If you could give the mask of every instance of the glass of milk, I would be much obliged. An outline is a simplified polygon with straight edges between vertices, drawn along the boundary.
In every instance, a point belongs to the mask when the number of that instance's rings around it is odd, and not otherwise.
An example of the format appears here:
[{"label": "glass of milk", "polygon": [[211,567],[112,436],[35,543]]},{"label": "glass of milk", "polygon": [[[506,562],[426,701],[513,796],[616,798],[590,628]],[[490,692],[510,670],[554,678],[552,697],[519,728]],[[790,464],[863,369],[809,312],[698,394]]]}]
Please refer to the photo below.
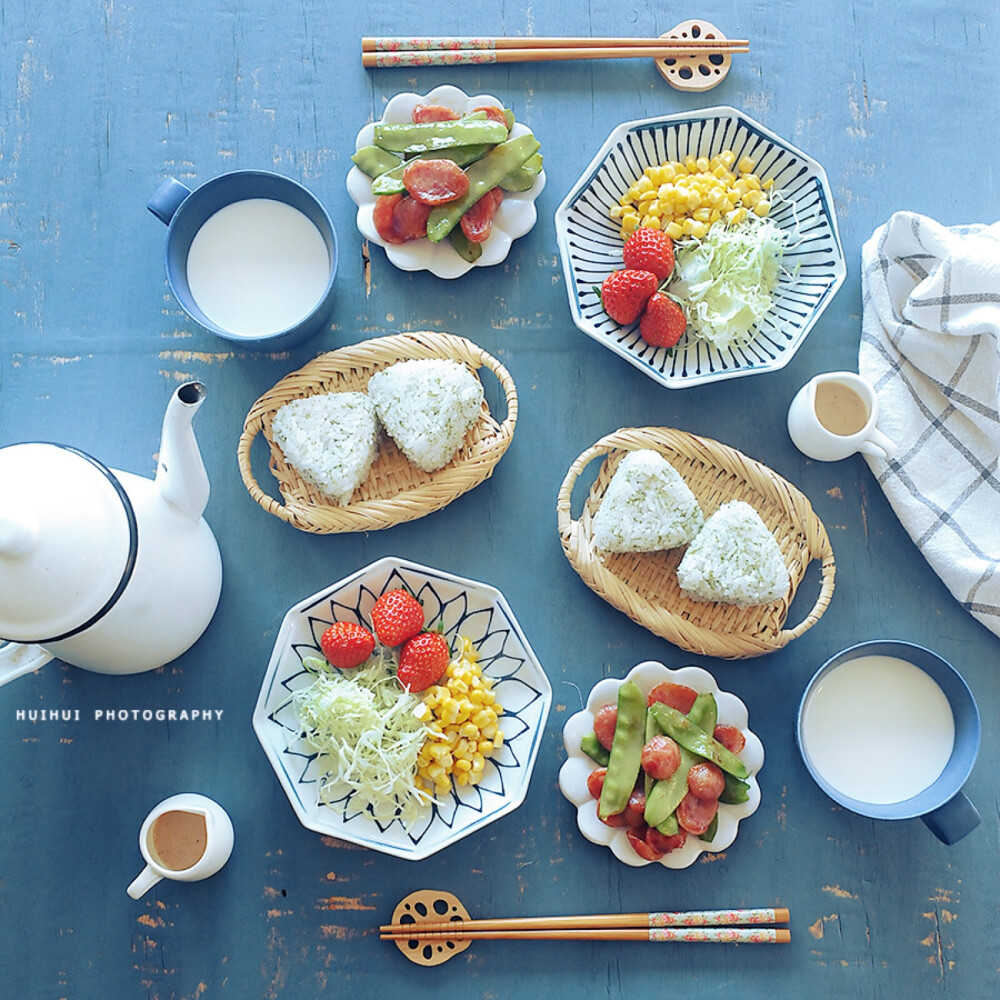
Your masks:
[{"label": "glass of milk", "polygon": [[979,812],[961,790],[974,765],[980,743],[980,720],[976,703],[965,681],[951,665],[931,650],[900,640],[876,640],[855,645],[833,656],[812,678],[803,696],[798,713],[797,738],[802,757],[813,778],[832,799],[853,812],[876,819],[906,819],[918,817],[946,844],[953,844],[973,830],[980,822]]},{"label": "glass of milk", "polygon": [[172,177],[164,181],[146,206],[168,226],[165,256],[167,278],[176,300],[195,321],[219,336],[252,348],[285,349],[320,331],[328,320],[333,301],[332,290],[337,264],[337,240],[330,218],[321,203],[307,189],[287,177],[266,171],[242,170],[221,175],[192,190]]}]

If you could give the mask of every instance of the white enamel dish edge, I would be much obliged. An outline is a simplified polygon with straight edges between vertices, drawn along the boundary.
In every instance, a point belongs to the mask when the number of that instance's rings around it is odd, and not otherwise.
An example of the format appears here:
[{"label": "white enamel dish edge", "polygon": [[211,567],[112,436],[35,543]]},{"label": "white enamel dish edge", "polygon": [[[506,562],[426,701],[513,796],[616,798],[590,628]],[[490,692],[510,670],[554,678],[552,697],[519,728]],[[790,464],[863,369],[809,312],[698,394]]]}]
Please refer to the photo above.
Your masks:
[{"label": "white enamel dish edge", "polygon": [[[425,238],[398,245],[387,244],[377,233],[372,219],[376,198],[371,191],[371,179],[355,166],[348,173],[347,190],[358,207],[356,218],[358,229],[367,240],[383,247],[390,262],[400,269],[410,271],[429,271],[437,277],[448,279],[459,277],[475,267],[492,266],[503,262],[509,254],[513,240],[529,232],[537,220],[535,200],[545,186],[545,171],[541,171],[533,186],[526,192],[506,192],[495,217],[490,237],[482,245],[482,254],[474,264],[463,259],[446,240],[436,244]],[[423,96],[410,92],[397,94],[387,103],[381,123],[404,123],[410,121],[413,108],[418,104],[439,104],[463,114],[483,105],[506,106],[497,97],[485,94],[471,96],[455,86],[443,84]],[[356,150],[373,143],[375,122],[363,127],[357,135]],[[524,125],[516,121],[509,136],[515,138],[531,131]]]},{"label": "white enamel dish edge", "polygon": [[[307,829],[402,858],[420,861],[516,809],[523,802],[543,736],[552,698],[550,684],[503,595],[491,586],[395,557],[384,557],[297,603],[283,618],[253,715],[254,730],[298,818]],[[449,641],[459,633],[471,639],[479,652],[483,672],[494,680],[494,690],[504,709],[500,725],[505,737],[503,747],[487,764],[481,784],[456,790],[445,800],[431,807],[411,829],[405,829],[399,819],[378,823],[348,791],[330,806],[318,802],[318,779],[323,770],[315,752],[300,739],[297,714],[291,700],[293,692],[311,681],[301,662],[305,656],[322,656],[318,638],[335,619],[370,624],[370,609],[380,594],[400,586],[408,587],[423,604],[429,626],[441,621]]]},{"label": "white enamel dish edge", "polygon": [[646,696],[657,683],[670,682],[686,685],[699,693],[711,692],[717,700],[719,723],[727,723],[741,729],[747,743],[740,756],[750,772],[748,799],[743,804],[719,804],[717,833],[710,843],[689,835],[684,846],[666,854],[658,863],[670,869],[681,869],[691,866],[702,852],[717,852],[727,849],[736,838],[740,821],[751,815],[759,807],[761,796],[756,776],[763,764],[764,752],[760,739],[748,729],[748,714],[744,703],[735,695],[720,690],[712,675],[700,667],[688,666],[673,670],[656,661],[645,661],[632,668],[623,680],[605,678],[590,691],[585,709],[571,716],[564,725],[563,736],[567,757],[559,771],[559,786],[563,795],[576,806],[578,827],[585,838],[593,843],[609,847],[619,860],[630,866],[639,867],[652,863],[640,857],[629,844],[626,829],[607,826],[597,817],[596,800],[591,797],[587,787],[587,777],[598,765],[580,749],[581,737],[593,731],[594,716],[602,706],[617,704],[618,688],[626,681],[633,681]]},{"label": "white enamel dish edge", "polygon": [[[684,388],[716,381],[778,370],[788,363],[846,278],[846,268],[828,178],[819,163],[747,115],[731,107],[714,108],[628,122],[615,128],[555,213],[557,240],[573,319],[578,328],[667,388]],[[638,322],[622,328],[605,315],[595,290],[610,272],[623,267],[621,236],[608,211],[649,166],[694,155],[710,157],[727,149],[756,160],[755,172],[763,179],[773,178],[784,199],[776,202],[769,217],[782,229],[797,231],[784,256],[785,271],[778,283],[772,308],[756,327],[749,345],[719,350],[687,334],[673,351],[649,346],[639,336]]]}]

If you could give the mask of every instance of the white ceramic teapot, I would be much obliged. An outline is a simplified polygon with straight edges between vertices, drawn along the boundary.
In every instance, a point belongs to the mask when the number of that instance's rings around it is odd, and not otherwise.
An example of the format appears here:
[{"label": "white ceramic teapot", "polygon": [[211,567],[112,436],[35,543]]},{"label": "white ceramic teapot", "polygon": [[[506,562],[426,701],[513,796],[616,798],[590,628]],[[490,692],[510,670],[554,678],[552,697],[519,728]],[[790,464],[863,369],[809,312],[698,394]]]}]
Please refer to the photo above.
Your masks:
[{"label": "white ceramic teapot", "polygon": [[52,443],[22,443],[0,448],[0,638],[0,685],[33,670],[54,657],[92,671],[111,674],[139,673],[167,664],[189,648],[207,628],[220,598],[222,570],[218,545],[202,514],[209,498],[209,483],[192,428],[192,418],[207,394],[202,382],[188,382],[175,390],[165,413],[155,480],[112,470],[77,449]]}]

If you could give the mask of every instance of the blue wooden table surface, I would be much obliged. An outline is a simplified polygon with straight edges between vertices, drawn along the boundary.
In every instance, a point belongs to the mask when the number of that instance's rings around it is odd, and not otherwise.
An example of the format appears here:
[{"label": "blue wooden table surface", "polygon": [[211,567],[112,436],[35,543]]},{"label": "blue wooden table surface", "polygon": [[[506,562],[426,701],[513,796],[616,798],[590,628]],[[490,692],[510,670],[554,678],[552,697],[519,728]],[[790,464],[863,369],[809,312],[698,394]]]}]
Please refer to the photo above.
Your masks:
[{"label": "blue wooden table surface", "polygon": [[[817,371],[856,367],[861,313],[859,258],[862,242],[896,210],[916,210],[948,224],[996,220],[1000,19],[993,3],[702,3],[693,9],[644,1],[534,4],[470,1],[451,9],[404,0],[359,3],[187,0],[162,5],[70,0],[0,0],[0,443],[41,438],[72,443],[115,467],[151,476],[166,399],[182,380],[202,379],[210,393],[194,424],[213,485],[207,517],[219,540],[226,572],[221,603],[211,627],[190,653],[155,673],[113,679],[54,663],[0,691],[0,996],[27,1000],[331,996],[610,997],[768,995],[777,998],[987,997],[998,994],[999,640],[960,608],[914,547],[860,456],[830,465],[806,461],[790,444],[783,419],[795,390]],[[524,806],[426,862],[403,861],[318,836],[299,825],[249,726],[251,713],[280,619],[292,604],[372,560],[391,553],[494,584],[504,592],[554,685],[553,711]],[[822,162],[829,174],[848,264],[848,280],[790,364],[783,371],[676,392],[662,388],[573,327],[555,243],[553,210],[618,122],[719,104],[739,107]],[[554,499],[569,463],[599,437],[621,426],[672,426],[718,439],[765,463],[804,491],[831,534],[838,570],[835,598],[820,623],[781,652],[733,663],[689,655],[634,624],[586,589],[562,555]],[[513,445],[490,481],[428,518],[370,534],[309,536],[264,513],[244,491],[234,454],[244,415],[258,396],[316,354],[388,332],[427,329],[463,334],[502,360],[516,381],[522,408]],[[628,868],[578,834],[573,807],[557,791],[562,726],[593,684],[647,659],[704,666],[745,701],[766,749],[761,804],[730,849],[682,871]],[[369,273],[345,183],[356,132],[397,92],[448,83],[502,97],[542,140],[548,178],[535,227],[502,264],[450,282],[397,270],[372,246]],[[934,648],[963,671],[983,712],[983,746],[967,790],[984,815],[981,827],[956,846],[944,847],[918,822],[872,822],[834,807],[809,778],[793,743],[795,708],[809,676],[837,649],[876,637],[902,637]],[[144,203],[165,176],[194,185],[234,168],[272,169],[303,182],[327,205],[339,234],[342,256],[331,325],[300,348],[274,355],[243,352],[195,326],[173,301],[163,274],[163,230]],[[773,904],[791,907],[792,945],[717,949],[606,943],[480,943],[441,969],[417,969],[373,932],[406,892],[423,886],[454,890],[475,915],[520,915]],[[359,64],[363,34],[658,35],[689,16],[704,16],[752,45],[719,88],[697,96],[669,89],[647,60],[369,71]],[[198,884],[162,883],[138,902],[123,891],[140,868],[137,829],[151,805],[179,790],[203,791],[226,805],[236,825],[236,852],[220,875]],[[94,722],[95,709],[221,709],[214,723]],[[33,723],[19,711],[79,708],[82,721]]]}]

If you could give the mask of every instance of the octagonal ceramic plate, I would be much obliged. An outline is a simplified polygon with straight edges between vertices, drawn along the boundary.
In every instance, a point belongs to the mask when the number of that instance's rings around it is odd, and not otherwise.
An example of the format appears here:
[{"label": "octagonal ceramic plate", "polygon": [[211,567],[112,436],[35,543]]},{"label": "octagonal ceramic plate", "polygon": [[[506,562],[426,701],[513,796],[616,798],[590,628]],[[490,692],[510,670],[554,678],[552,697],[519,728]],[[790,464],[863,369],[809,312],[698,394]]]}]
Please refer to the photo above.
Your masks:
[{"label": "octagonal ceramic plate", "polygon": [[[551,686],[503,595],[493,587],[390,556],[366,567],[296,604],[285,616],[278,634],[253,716],[254,730],[297,816],[306,828],[413,861],[425,858],[516,809],[525,798],[551,703]],[[319,802],[319,780],[324,770],[322,758],[300,738],[298,716],[291,696],[313,679],[303,665],[304,657],[322,657],[318,639],[331,622],[344,620],[370,625],[370,610],[381,593],[401,587],[409,589],[423,604],[428,628],[440,622],[449,641],[459,634],[469,638],[477,648],[484,673],[493,679],[496,696],[504,711],[499,722],[505,738],[500,751],[488,761],[480,784],[454,789],[446,799],[438,799],[413,826],[405,827],[398,817],[385,822],[377,821],[349,789],[330,805]]]},{"label": "octagonal ceramic plate", "polygon": [[[614,130],[555,213],[557,239],[574,323],[585,333],[669,389],[777,370],[786,366],[847,276],[829,184],[822,166],[797,148],[733,107],[719,107],[621,124]],[[727,149],[756,160],[755,172],[764,180],[771,178],[781,195],[768,218],[790,234],[772,307],[754,329],[749,344],[721,350],[686,334],[675,349],[653,348],[641,339],[637,323],[621,327],[606,315],[595,290],[612,271],[622,268],[622,241],[617,223],[607,214],[647,167],[690,155],[710,157]]]},{"label": "octagonal ceramic plate", "polygon": [[718,705],[718,722],[735,726],[743,732],[747,744],[739,755],[750,772],[748,798],[743,804],[719,804],[717,832],[710,843],[689,834],[684,845],[664,855],[658,863],[667,868],[680,869],[688,867],[705,851],[717,852],[727,849],[736,838],[740,821],[755,812],[760,803],[760,791],[756,776],[763,764],[764,752],[759,738],[748,729],[748,713],[742,701],[733,694],[721,691],[711,674],[701,668],[691,666],[673,670],[656,661],[644,661],[633,668],[623,680],[608,678],[599,682],[590,692],[585,709],[568,718],[563,733],[567,757],[559,772],[560,791],[576,806],[578,825],[583,835],[593,843],[609,847],[617,858],[628,865],[638,867],[653,863],[640,857],[629,844],[626,828],[608,826],[597,817],[597,801],[588,792],[587,777],[598,765],[581,750],[581,737],[594,731],[594,716],[604,705],[617,705],[618,688],[626,681],[633,681],[646,696],[657,683],[670,682],[686,685],[698,692],[712,692]]},{"label": "octagonal ceramic plate", "polygon": [[[533,186],[525,192],[504,192],[504,199],[496,214],[491,234],[482,245],[482,254],[474,264],[466,261],[453,248],[449,240],[433,243],[427,239],[414,240],[398,245],[387,244],[376,231],[372,217],[376,198],[371,191],[371,178],[353,166],[347,177],[347,190],[357,206],[357,226],[362,235],[371,242],[383,247],[389,260],[398,268],[409,271],[429,271],[438,277],[447,279],[459,277],[474,267],[492,266],[503,262],[509,254],[513,240],[526,234],[534,226],[537,216],[534,202],[545,186],[545,171],[541,171]],[[462,114],[486,104],[504,108],[505,103],[490,94],[468,95],[456,86],[439,86],[424,96],[409,92],[396,95],[387,103],[381,123],[403,123],[411,121],[411,112],[417,104],[442,105]],[[361,128],[356,140],[356,150],[373,143],[375,122]],[[508,136],[514,139],[531,131],[526,125],[516,121]]]}]

